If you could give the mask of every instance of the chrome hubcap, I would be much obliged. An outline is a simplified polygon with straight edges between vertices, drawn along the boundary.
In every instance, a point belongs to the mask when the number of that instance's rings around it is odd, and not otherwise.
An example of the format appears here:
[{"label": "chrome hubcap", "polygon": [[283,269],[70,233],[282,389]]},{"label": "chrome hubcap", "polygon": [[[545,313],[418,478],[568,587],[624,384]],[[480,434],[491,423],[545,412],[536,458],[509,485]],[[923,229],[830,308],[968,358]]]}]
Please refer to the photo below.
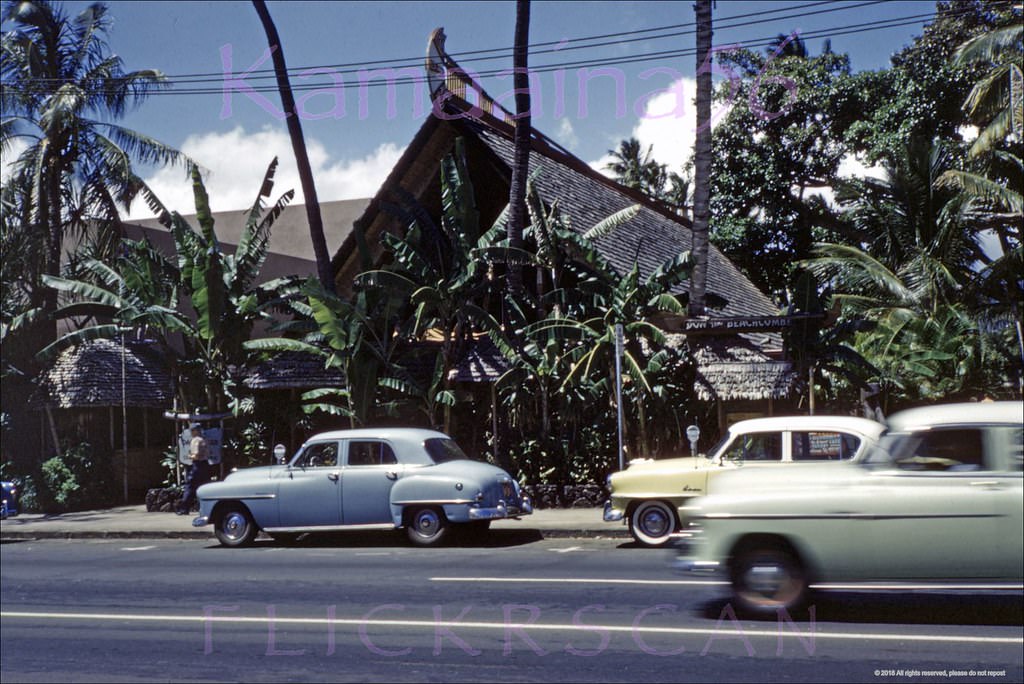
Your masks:
[{"label": "chrome hubcap", "polygon": [[669,524],[664,512],[659,509],[652,508],[645,512],[641,519],[641,527],[646,534],[653,537],[659,537],[669,533],[668,526]]},{"label": "chrome hubcap", "polygon": [[223,524],[223,530],[226,536],[233,540],[237,540],[243,538],[246,532],[247,526],[247,520],[243,514],[236,512],[231,512],[225,518]]},{"label": "chrome hubcap", "polygon": [[440,519],[436,512],[428,510],[418,513],[414,522],[414,526],[420,534],[426,537],[430,537],[437,533],[440,526]]},{"label": "chrome hubcap", "polygon": [[746,585],[752,591],[765,596],[777,596],[789,582],[789,576],[784,569],[775,564],[765,563],[758,563],[750,567],[745,574],[744,579]]}]

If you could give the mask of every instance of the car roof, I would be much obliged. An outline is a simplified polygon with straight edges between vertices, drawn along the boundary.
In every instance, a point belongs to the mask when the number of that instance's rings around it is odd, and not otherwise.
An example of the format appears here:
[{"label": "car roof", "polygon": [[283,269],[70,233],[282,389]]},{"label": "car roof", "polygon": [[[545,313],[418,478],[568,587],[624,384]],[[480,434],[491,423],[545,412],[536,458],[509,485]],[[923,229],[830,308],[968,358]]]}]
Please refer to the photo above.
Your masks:
[{"label": "car roof", "polygon": [[387,427],[361,428],[329,431],[316,434],[309,437],[306,442],[336,439],[372,439],[391,440],[409,442],[422,442],[428,439],[449,439],[448,435],[434,430],[419,428]]},{"label": "car roof", "polygon": [[864,418],[852,416],[820,415],[809,416],[803,415],[777,416],[744,420],[731,425],[728,431],[733,434],[777,431],[782,430],[836,430],[868,435],[879,437],[886,429],[885,425],[876,421]]},{"label": "car roof", "polygon": [[1001,424],[1020,426],[1024,423],[1024,403],[1016,401],[985,401],[938,405],[908,409],[894,414],[886,419],[890,429],[896,431],[908,431],[924,427],[939,425],[947,426],[958,425],[982,425]]}]

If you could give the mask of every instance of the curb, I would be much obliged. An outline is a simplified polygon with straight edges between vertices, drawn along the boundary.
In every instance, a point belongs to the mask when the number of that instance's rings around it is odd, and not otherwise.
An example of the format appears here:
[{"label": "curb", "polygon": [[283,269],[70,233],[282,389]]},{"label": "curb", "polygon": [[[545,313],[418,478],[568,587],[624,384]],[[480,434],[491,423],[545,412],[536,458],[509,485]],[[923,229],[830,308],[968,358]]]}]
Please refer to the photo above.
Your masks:
[{"label": "curb", "polygon": [[[169,531],[65,531],[22,531],[0,532],[0,543],[7,542],[52,539],[64,540],[87,539],[173,539],[196,540],[213,540],[213,532]],[[632,539],[627,530],[550,529],[540,529],[536,530],[545,539],[573,538],[590,539]]]}]

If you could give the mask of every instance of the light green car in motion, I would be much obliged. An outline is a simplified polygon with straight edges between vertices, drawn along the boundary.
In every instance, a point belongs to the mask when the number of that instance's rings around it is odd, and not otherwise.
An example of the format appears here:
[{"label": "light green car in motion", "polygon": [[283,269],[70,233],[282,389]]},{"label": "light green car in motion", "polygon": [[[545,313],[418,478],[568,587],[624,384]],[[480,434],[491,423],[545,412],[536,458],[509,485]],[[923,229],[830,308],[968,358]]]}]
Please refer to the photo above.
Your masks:
[{"label": "light green car in motion", "polygon": [[800,606],[813,590],[865,588],[905,590],[916,588],[1024,589],[1024,464],[1022,440],[1024,408],[1021,402],[984,402],[913,409],[890,416],[888,432],[864,461],[835,467],[800,466],[787,472],[737,473],[722,478],[723,492],[692,501],[681,511],[686,526],[680,535],[678,568],[689,573],[721,575],[730,581],[735,604],[749,612],[773,613]]},{"label": "light green car in motion", "polygon": [[610,500],[606,502],[603,517],[606,522],[625,522],[636,542],[648,546],[663,546],[679,528],[677,509],[691,499],[709,492],[719,474],[739,469],[757,470],[779,468],[784,472],[790,467],[803,462],[830,462],[834,464],[862,459],[886,429],[881,423],[863,418],[844,416],[781,416],[740,421],[731,426],[722,440],[705,456],[633,461],[626,469],[609,475]]}]

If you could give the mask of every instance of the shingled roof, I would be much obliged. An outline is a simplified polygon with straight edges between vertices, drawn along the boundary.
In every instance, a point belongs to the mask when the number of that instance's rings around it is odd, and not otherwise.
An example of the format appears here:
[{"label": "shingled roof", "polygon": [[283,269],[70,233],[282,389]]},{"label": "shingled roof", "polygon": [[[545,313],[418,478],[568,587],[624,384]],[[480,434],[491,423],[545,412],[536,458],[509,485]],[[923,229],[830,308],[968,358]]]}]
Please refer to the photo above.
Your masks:
[{"label": "shingled roof", "polygon": [[[596,247],[621,275],[627,273],[637,263],[644,278],[665,262],[692,248],[692,229],[688,220],[673,213],[660,203],[597,172],[536,130],[531,141],[530,174],[538,171],[534,183],[543,201],[550,206],[556,200],[575,231],[582,233],[617,211],[639,204],[640,213],[612,233],[597,240]],[[467,143],[468,162],[483,220],[487,220],[488,209],[496,216],[507,201],[513,153],[513,126],[484,112],[467,113],[468,105],[452,97],[444,102],[450,111],[443,120],[432,113],[357,223],[366,235],[367,246],[379,256],[380,232],[405,229],[382,208],[396,197],[395,189],[422,198],[437,182],[441,159],[452,150],[454,139],[461,136]],[[707,312],[713,317],[778,315],[778,309],[713,245],[709,246],[707,288],[710,300],[724,300],[725,306]],[[333,259],[339,290],[346,291],[361,268],[355,234],[348,235]],[[686,292],[689,284],[683,284],[676,293]]]},{"label": "shingled roof", "polygon": [[[149,343],[128,343],[124,348],[115,340],[99,339],[80,344],[62,351],[50,367],[39,376],[39,389],[30,402],[38,407],[43,405],[58,408],[79,408],[121,406],[123,402],[133,407],[164,408],[171,404],[173,396],[173,385],[159,354]],[[124,363],[124,392],[122,395],[122,358]]]}]

